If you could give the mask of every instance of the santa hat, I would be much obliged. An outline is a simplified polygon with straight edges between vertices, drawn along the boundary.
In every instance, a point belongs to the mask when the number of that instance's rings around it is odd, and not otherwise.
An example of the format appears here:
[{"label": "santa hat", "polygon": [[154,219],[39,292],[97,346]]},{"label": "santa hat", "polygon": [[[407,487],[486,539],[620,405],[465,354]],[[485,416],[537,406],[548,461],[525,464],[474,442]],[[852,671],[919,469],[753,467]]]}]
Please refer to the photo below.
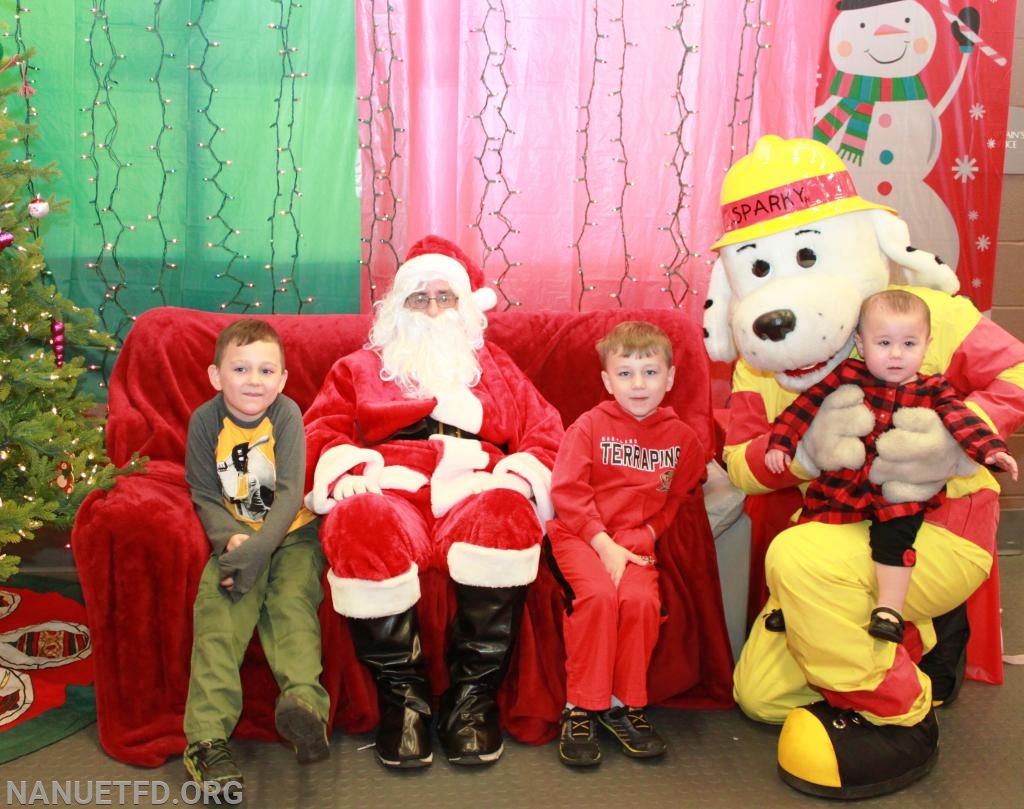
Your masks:
[{"label": "santa hat", "polygon": [[472,295],[481,311],[487,311],[497,306],[497,296],[493,288],[486,286],[482,270],[453,242],[435,235],[429,235],[414,244],[408,251],[405,262],[399,267],[394,280],[394,288],[413,288],[433,280],[446,280],[458,296]]}]

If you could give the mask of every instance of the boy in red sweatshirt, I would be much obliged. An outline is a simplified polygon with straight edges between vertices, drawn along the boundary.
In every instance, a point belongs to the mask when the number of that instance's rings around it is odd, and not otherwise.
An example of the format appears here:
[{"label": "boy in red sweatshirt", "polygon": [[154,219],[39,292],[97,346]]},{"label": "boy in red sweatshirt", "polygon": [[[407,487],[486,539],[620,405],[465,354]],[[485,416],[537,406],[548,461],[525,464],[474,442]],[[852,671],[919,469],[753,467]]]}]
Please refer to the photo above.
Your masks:
[{"label": "boy in red sweatshirt", "polygon": [[705,477],[704,453],[694,432],[661,402],[675,382],[671,343],[664,331],[647,322],[629,321],[619,324],[597,344],[605,387],[615,400],[603,402],[581,416],[566,432],[554,466],[551,494],[557,517],[546,524],[555,561],[566,584],[569,604],[563,626],[567,658],[567,705],[562,717],[559,758],[570,767],[599,765],[602,756],[596,733],[598,722],[613,734],[628,757],[647,758],[663,755],[667,747],[644,714],[647,701],[646,672],[659,633],[661,605],[655,549],[657,540],[674,519],[681,502]]}]

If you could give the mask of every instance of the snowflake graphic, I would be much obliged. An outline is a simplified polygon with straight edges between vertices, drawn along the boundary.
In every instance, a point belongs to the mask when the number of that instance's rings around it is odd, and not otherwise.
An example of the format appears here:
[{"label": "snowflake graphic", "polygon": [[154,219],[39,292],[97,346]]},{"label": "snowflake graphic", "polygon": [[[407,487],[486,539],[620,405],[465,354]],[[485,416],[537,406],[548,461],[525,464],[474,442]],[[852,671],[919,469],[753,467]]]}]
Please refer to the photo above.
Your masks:
[{"label": "snowflake graphic", "polygon": [[976,221],[979,219],[980,215],[978,211],[973,209],[968,212],[967,216],[970,221]]},{"label": "snowflake graphic", "polygon": [[986,142],[987,148],[992,149],[996,148],[998,141],[993,138],[989,138]]},{"label": "snowflake graphic", "polygon": [[984,105],[979,103],[971,105],[969,112],[971,119],[978,120],[984,117],[986,113]]},{"label": "snowflake graphic", "polygon": [[972,286],[976,289],[980,288],[982,285],[982,281],[981,279],[976,277],[972,281]]},{"label": "snowflake graphic", "polygon": [[979,169],[976,159],[967,155],[957,158],[953,167],[954,178],[966,184],[968,180],[973,180]]},{"label": "snowflake graphic", "polygon": [[991,245],[991,241],[989,237],[983,234],[977,238],[975,243],[978,250],[983,252],[988,250]]}]

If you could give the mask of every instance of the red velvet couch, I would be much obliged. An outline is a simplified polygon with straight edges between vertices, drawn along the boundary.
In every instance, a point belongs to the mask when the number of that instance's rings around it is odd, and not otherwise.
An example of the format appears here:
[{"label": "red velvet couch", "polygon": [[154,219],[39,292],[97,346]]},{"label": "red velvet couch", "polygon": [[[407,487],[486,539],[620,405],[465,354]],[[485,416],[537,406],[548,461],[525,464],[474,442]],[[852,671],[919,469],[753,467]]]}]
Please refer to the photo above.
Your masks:
[{"label": "red velvet couch", "polygon": [[[149,458],[145,473],[124,476],[110,491],[92,493],[82,505],[73,530],[72,545],[92,630],[99,732],[102,745],[115,759],[153,767],[184,750],[182,719],[187,688],[192,634],[192,604],[209,546],[192,508],[182,469],[187,421],[194,408],[213,394],[206,374],[217,332],[237,316],[166,307],[147,311],[133,324],[113,371],[109,390],[108,451],[115,464],[124,465],[135,451]],[[508,351],[561,413],[566,425],[605,396],[594,344],[615,322],[632,317],[654,321],[670,334],[675,348],[676,384],[667,401],[692,426],[712,457],[714,437],[708,364],[700,325],[670,311],[570,313],[495,313],[487,337]],[[660,542],[659,553],[667,617],[649,672],[652,703],[699,708],[731,706],[731,655],[723,611],[715,549],[701,492],[684,505],[674,526]],[[565,603],[544,562],[530,590],[520,638],[500,697],[503,723],[513,739],[540,744],[554,737],[565,693],[561,622]],[[366,315],[280,315],[267,317],[284,338],[289,376],[286,391],[305,410],[332,362],[364,343],[370,322]],[[328,594],[319,608],[323,634],[323,683],[331,696],[332,727],[350,732],[368,732],[378,721],[373,681],[355,657],[345,621],[332,610]],[[420,612],[424,646],[435,694],[447,685],[442,651],[454,599],[448,579],[437,570],[423,570]],[[278,690],[257,643],[251,645],[242,671],[245,705],[235,736],[275,740],[273,706]]]}]

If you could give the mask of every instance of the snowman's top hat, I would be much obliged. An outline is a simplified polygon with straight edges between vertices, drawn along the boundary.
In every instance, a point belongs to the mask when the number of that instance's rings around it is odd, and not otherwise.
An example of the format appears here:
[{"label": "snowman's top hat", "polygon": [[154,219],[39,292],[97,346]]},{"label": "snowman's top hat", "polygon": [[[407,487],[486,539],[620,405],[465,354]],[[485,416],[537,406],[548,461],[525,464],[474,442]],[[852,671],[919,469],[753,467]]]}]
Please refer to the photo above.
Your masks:
[{"label": "snowman's top hat", "polygon": [[900,2],[900,0],[838,0],[835,7],[840,11],[856,10],[879,5],[895,2]]}]

